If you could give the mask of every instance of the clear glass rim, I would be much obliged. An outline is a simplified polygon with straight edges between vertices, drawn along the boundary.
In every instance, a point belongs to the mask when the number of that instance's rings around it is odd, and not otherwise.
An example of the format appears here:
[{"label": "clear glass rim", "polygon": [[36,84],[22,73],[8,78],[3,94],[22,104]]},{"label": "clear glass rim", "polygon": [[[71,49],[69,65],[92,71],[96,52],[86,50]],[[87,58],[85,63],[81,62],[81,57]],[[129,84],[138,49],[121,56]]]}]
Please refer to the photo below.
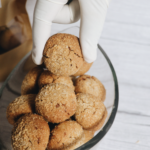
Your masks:
[{"label": "clear glass rim", "polygon": [[102,53],[106,59],[108,63],[111,70],[113,76],[115,93],[113,108],[112,112],[107,122],[101,131],[89,141],[83,145],[76,149],[74,150],[88,150],[98,143],[105,135],[108,131],[112,125],[113,123],[117,112],[119,100],[119,93],[118,82],[116,74],[113,66],[110,60],[105,52],[99,44],[98,43],[98,48]]},{"label": "clear glass rim", "polygon": [[[118,82],[116,74],[113,66],[110,60],[105,52],[99,44],[98,43],[98,48],[102,53],[106,59],[108,63],[112,73],[114,82],[115,96],[114,100],[113,109],[111,114],[107,122],[101,131],[94,137],[89,141],[83,145],[76,149],[74,150],[88,150],[98,143],[105,135],[108,131],[112,125],[113,123],[117,112],[119,100],[119,95]],[[27,55],[22,58],[22,59],[16,66],[9,75],[3,84],[0,90],[0,99],[2,95],[2,93],[6,85],[14,72],[26,58],[28,54]],[[3,145],[0,141],[0,148],[4,147],[3,146]]]}]

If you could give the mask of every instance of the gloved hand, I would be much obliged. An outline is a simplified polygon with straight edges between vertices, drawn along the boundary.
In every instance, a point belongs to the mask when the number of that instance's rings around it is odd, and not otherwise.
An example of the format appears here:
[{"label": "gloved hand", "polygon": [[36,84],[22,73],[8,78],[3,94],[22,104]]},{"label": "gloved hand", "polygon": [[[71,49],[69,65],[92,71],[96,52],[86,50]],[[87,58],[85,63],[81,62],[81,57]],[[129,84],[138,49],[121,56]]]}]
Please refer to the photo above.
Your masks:
[{"label": "gloved hand", "polygon": [[52,22],[65,24],[77,22],[81,17],[80,28],[80,34],[79,36],[83,55],[86,62],[90,63],[96,60],[97,54],[97,44],[100,37],[103,26],[105,19],[106,14],[109,3],[110,0],[74,0],[68,5],[66,5],[66,4],[68,0],[37,0],[37,2],[35,8],[33,24],[33,43],[32,58],[35,64],[39,65],[42,64],[42,58],[44,47],[46,42],[50,36]]}]

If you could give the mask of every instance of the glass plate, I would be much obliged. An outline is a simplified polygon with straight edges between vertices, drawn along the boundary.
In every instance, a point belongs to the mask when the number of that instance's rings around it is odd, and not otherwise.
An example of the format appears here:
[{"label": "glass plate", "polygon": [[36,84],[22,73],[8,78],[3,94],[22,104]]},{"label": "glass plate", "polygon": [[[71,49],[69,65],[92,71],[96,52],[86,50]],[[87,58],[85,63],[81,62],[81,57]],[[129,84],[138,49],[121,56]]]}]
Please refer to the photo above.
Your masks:
[{"label": "glass plate", "polygon": [[[118,106],[119,96],[118,84],[116,74],[112,64],[110,60],[100,45],[98,45],[97,49],[97,59],[93,64],[91,68],[86,74],[94,76],[100,80],[103,84],[105,86],[106,92],[106,98],[104,103],[107,109],[108,113],[107,117],[103,126],[99,131],[97,131],[92,139],[83,145],[76,149],[77,150],[90,150],[88,149],[95,150],[99,150],[98,145],[100,144],[99,140],[100,141],[108,131],[113,123],[113,122],[115,118]],[[21,85],[24,78],[27,73],[22,70],[24,64],[27,58],[29,57],[30,53],[28,53],[18,64],[13,70],[8,77],[0,90],[0,150],[12,150],[11,143],[11,131],[13,126],[9,124],[6,118],[6,110],[9,103],[13,101],[16,97],[20,96],[21,90]],[[70,28],[65,30],[60,33],[67,33],[72,34],[78,36],[79,34],[79,27],[72,27]]]}]

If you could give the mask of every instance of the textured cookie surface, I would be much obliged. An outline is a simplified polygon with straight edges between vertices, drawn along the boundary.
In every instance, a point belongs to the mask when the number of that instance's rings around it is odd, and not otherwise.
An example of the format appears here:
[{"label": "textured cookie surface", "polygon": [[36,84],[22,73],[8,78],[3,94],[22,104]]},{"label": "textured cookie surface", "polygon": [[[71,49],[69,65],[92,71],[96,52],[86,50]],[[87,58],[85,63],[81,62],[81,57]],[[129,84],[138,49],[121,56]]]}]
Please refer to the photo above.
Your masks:
[{"label": "textured cookie surface", "polygon": [[63,84],[57,83],[53,83],[46,85],[41,89],[36,97],[35,102],[36,112],[41,115],[49,122],[55,123],[59,123],[65,121],[65,120],[70,118],[75,113],[76,109],[76,97],[73,91],[67,86]]},{"label": "textured cookie surface", "polygon": [[91,129],[90,130],[94,132],[100,130],[103,126],[107,117],[108,114],[106,109],[105,112],[102,118],[98,124],[94,127]]},{"label": "textured cookie surface", "polygon": [[47,150],[62,150],[62,149],[75,143],[82,138],[83,134],[83,130],[81,126],[82,125],[80,125],[75,121],[73,121],[69,120],[71,121],[66,121],[62,123],[61,123],[52,130],[50,139]]},{"label": "textured cookie surface", "polygon": [[53,82],[53,77],[51,75],[52,73],[50,71],[46,70],[44,70],[39,77],[38,82],[39,87],[42,88],[44,85],[49,84]]},{"label": "textured cookie surface", "polygon": [[84,132],[82,138],[72,145],[67,147],[61,150],[73,150],[79,147],[87,142],[93,138],[94,134],[94,132],[92,131],[84,130]]},{"label": "textured cookie surface", "polygon": [[81,67],[83,63],[83,58],[79,43],[79,41],[77,37],[73,35],[58,33],[60,34],[56,34],[49,38],[45,46],[44,51],[43,57],[46,68],[54,74],[57,75],[62,75],[66,76],[75,74]]},{"label": "textured cookie surface", "polygon": [[22,95],[29,94],[37,94],[38,92],[38,78],[43,70],[43,69],[39,67],[34,67],[36,68],[31,69],[27,74],[24,79],[22,83],[21,89],[21,93]]},{"label": "textured cookie surface", "polygon": [[14,125],[14,124],[20,116],[21,116],[27,113],[34,113],[35,109],[35,99],[36,95],[34,94],[29,94],[27,95],[23,95],[17,98],[12,102],[11,102],[7,108],[7,119],[10,124]]},{"label": "textured cookie surface", "polygon": [[75,118],[78,123],[85,129],[90,129],[97,125],[100,121],[102,118],[105,111],[105,107],[102,101],[101,101],[96,97],[90,94],[86,93],[87,94],[83,93],[79,93],[78,95],[77,93],[77,109],[75,114]]},{"label": "textured cookie surface", "polygon": [[47,123],[43,118],[44,117],[34,114],[27,114],[20,118],[19,119],[15,124],[15,125],[12,131],[12,146],[14,150],[45,150],[47,146],[49,138],[50,132],[50,131],[49,127]]},{"label": "textured cookie surface", "polygon": [[39,78],[38,83],[40,88],[47,84],[54,83],[59,83],[64,84],[68,86],[69,86],[73,91],[75,87],[74,86],[72,81],[70,77],[66,76],[58,76],[53,74],[47,70],[43,71]]},{"label": "textured cookie surface", "polygon": [[85,61],[84,61],[82,66],[81,67],[73,76],[77,76],[84,75],[91,67],[93,63],[88,63]]},{"label": "textured cookie surface", "polygon": [[78,93],[88,93],[93,95],[97,97],[101,100],[104,101],[105,99],[106,91],[103,85],[96,77],[87,75],[83,75],[81,76],[76,80],[75,85],[75,92]]}]

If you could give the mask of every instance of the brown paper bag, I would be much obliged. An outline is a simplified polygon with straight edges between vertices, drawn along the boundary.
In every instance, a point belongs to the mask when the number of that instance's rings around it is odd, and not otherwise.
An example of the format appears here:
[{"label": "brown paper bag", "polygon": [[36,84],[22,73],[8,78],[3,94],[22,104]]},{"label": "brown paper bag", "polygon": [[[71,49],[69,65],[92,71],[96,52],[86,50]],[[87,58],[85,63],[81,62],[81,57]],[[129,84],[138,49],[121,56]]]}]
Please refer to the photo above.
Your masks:
[{"label": "brown paper bag", "polygon": [[32,34],[31,27],[27,13],[25,9],[26,0],[1,0],[0,17],[0,82],[5,80],[9,74],[12,70],[17,64],[32,48]]}]

